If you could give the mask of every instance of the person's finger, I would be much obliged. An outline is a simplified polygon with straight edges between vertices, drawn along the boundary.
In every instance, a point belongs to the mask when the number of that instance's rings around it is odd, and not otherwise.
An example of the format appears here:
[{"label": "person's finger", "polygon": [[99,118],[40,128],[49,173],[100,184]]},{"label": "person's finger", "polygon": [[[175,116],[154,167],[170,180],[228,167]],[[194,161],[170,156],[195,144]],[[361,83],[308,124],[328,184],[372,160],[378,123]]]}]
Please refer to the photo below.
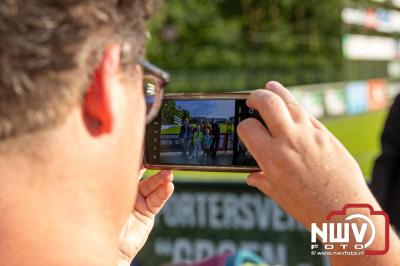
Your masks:
[{"label": "person's finger", "polygon": [[258,162],[262,162],[262,160],[268,153],[268,148],[272,140],[272,136],[269,132],[261,122],[254,118],[249,118],[244,120],[238,125],[237,130],[240,139],[256,160]]},{"label": "person's finger", "polygon": [[288,133],[291,130],[293,123],[290,113],[280,96],[271,91],[261,89],[255,91],[251,93],[246,102],[249,107],[257,110],[262,118],[266,124],[273,137]]},{"label": "person's finger", "polygon": [[173,175],[171,171],[169,170],[162,170],[156,174],[147,178],[139,183],[139,192],[143,197],[147,197],[149,195],[154,191],[160,186],[173,180]]},{"label": "person's finger", "polygon": [[319,121],[316,118],[311,115],[308,116],[308,117],[314,127],[321,130],[326,130],[325,126]]},{"label": "person's finger", "polygon": [[172,195],[174,188],[174,186],[172,182],[168,182],[160,186],[154,191],[146,198],[146,202],[149,210],[152,214],[156,215],[161,209],[170,197]]},{"label": "person's finger", "polygon": [[299,103],[292,93],[281,84],[275,81],[271,81],[267,83],[265,87],[269,90],[280,96],[281,98],[285,103],[290,113],[292,118],[295,122],[306,121],[307,121],[308,115],[307,113]]},{"label": "person's finger", "polygon": [[256,172],[249,174],[246,181],[249,186],[255,187],[268,196],[270,196],[270,198],[273,191],[273,190],[272,186],[264,172]]}]

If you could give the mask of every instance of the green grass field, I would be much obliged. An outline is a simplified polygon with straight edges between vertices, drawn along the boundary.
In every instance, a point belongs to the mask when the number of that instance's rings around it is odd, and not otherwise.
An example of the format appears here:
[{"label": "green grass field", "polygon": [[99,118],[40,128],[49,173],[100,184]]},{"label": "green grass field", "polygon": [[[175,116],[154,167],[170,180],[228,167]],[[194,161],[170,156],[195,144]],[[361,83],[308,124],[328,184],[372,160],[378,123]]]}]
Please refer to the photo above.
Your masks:
[{"label": "green grass field", "polygon": [[362,170],[365,177],[369,182],[372,172],[373,165],[375,158],[380,154],[380,135],[388,112],[384,110],[364,114],[357,116],[332,119],[323,121],[327,127],[344,145],[358,162]]},{"label": "green grass field", "polygon": [[[364,175],[368,181],[370,180],[373,163],[380,150],[379,139],[387,113],[386,109],[381,111],[372,112],[354,116],[350,116],[326,119],[322,121],[329,130],[339,139],[355,158],[359,164],[362,170]],[[174,173],[176,180],[183,180],[210,181],[214,180],[219,181],[224,180],[241,181],[245,179],[246,174],[232,173],[219,173],[197,172],[190,172],[178,171]]]}]

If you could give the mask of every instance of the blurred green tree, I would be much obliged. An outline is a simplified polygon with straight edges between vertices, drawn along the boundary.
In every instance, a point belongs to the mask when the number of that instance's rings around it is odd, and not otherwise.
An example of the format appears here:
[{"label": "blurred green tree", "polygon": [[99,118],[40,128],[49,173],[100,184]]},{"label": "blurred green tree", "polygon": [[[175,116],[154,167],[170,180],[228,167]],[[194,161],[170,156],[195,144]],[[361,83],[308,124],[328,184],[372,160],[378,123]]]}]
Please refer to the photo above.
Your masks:
[{"label": "blurred green tree", "polygon": [[147,54],[149,58],[172,72],[173,78],[170,89],[176,91],[243,90],[262,86],[265,81],[271,79],[278,79],[289,85],[321,82],[338,81],[342,79],[341,64],[342,59],[341,48],[341,22],[340,13],[343,1],[333,0],[326,1],[312,0],[305,1],[297,0],[195,0],[186,1],[165,0],[151,23],[152,38],[147,46]]},{"label": "blurred green tree", "polygon": [[164,101],[163,104],[162,112],[163,112],[161,116],[162,120],[161,121],[162,124],[173,124],[177,121],[175,121],[175,117],[181,119],[182,121],[186,118],[190,120],[191,118],[190,113],[186,110],[180,108],[176,106],[176,102],[174,101]]}]

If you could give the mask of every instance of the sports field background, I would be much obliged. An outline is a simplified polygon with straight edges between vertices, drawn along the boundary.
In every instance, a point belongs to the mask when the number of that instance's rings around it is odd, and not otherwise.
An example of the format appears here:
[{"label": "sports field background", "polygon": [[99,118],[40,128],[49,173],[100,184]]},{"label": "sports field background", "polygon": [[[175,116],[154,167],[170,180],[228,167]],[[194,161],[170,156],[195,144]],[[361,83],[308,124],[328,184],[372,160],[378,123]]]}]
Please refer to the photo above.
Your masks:
[{"label": "sports field background", "polygon": [[[370,181],[374,161],[376,157],[380,152],[380,148],[379,139],[387,113],[386,109],[380,111],[372,112],[354,116],[346,116],[334,118],[324,119],[322,121],[329,130],[341,141],[354,157],[359,164],[367,181]],[[175,171],[174,174],[176,180],[183,180],[210,181],[214,180],[219,181],[223,180],[242,181],[246,178],[246,174],[234,173],[220,173]],[[152,173],[150,170],[148,174]]]}]

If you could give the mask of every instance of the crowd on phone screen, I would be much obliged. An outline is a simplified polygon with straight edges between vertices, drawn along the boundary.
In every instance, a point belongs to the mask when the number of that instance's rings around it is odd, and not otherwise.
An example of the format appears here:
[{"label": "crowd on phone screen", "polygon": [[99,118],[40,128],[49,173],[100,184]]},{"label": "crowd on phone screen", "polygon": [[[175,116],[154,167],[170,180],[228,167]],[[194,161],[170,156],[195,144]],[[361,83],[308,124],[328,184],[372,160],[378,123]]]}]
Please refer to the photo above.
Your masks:
[{"label": "crowd on phone screen", "polygon": [[[215,159],[217,155],[219,149],[221,137],[221,129],[219,124],[216,119],[213,119],[211,123],[206,120],[200,120],[193,124],[190,123],[188,118],[184,118],[181,127],[179,136],[182,147],[182,156],[190,159],[195,158],[200,158],[202,157]],[[229,121],[227,121],[226,131],[224,136],[224,149],[225,155],[227,154],[228,144],[232,137],[232,123]]]}]

